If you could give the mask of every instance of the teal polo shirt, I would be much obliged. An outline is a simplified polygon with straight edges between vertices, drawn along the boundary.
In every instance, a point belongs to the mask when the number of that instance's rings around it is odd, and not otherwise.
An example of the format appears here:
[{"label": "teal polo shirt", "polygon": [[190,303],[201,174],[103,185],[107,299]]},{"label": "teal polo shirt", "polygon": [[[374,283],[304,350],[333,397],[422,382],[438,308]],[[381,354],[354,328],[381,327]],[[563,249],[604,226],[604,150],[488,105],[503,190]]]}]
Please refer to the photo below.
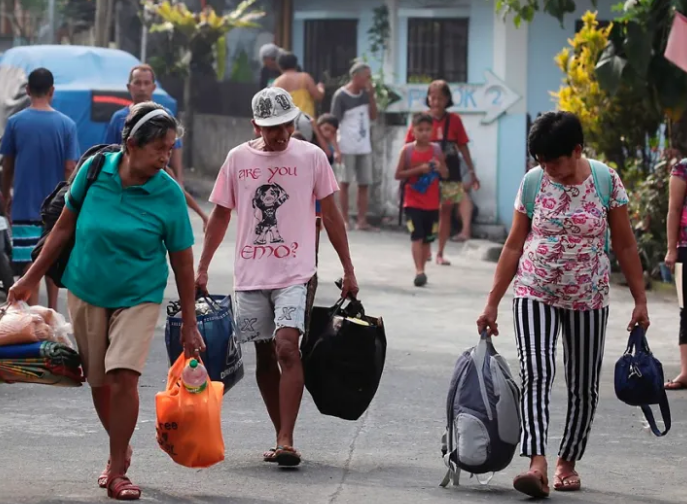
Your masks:
[{"label": "teal polo shirt", "polygon": [[[123,188],[118,168],[123,153],[105,153],[106,159],[98,179],[92,184],[84,200],[89,159],[80,169],[70,188],[71,195],[77,201],[84,201],[76,223],[75,245],[62,280],[70,292],[91,305],[111,309],[126,308],[149,302],[158,304],[162,302],[169,274],[167,255],[193,247],[194,237],[183,191],[174,179],[162,170],[143,185]],[[67,208],[76,212],[67,199]]]}]

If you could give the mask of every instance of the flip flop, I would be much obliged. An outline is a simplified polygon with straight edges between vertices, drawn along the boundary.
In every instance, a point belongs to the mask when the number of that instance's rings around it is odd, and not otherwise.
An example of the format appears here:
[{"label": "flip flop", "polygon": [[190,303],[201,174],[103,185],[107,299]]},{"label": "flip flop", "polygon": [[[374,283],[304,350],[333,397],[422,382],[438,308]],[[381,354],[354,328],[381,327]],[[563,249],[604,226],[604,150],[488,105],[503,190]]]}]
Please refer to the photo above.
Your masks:
[{"label": "flip flop", "polygon": [[275,463],[277,462],[276,455],[277,448],[273,448],[263,453],[263,461],[266,462],[271,463]]},{"label": "flip flop", "polygon": [[674,380],[670,380],[664,384],[665,391],[666,390],[677,391],[682,390],[686,390],[687,388],[687,383],[685,383],[681,381]]},{"label": "flip flop", "polygon": [[554,490],[568,492],[577,491],[581,490],[581,481],[579,475],[576,471],[573,471],[565,476],[557,475],[554,476]]},{"label": "flip flop", "polygon": [[549,496],[550,492],[548,484],[548,480],[545,475],[536,470],[531,470],[516,477],[513,482],[513,487],[518,491],[533,498],[545,498]]},{"label": "flip flop", "polygon": [[451,265],[451,261],[447,259],[442,255],[437,255],[436,258],[436,263],[439,265],[445,266],[449,266]]},{"label": "flip flop", "polygon": [[286,446],[278,446],[275,452],[275,461],[278,463],[279,467],[294,467],[299,466],[302,460],[300,453],[292,447],[284,445]]}]

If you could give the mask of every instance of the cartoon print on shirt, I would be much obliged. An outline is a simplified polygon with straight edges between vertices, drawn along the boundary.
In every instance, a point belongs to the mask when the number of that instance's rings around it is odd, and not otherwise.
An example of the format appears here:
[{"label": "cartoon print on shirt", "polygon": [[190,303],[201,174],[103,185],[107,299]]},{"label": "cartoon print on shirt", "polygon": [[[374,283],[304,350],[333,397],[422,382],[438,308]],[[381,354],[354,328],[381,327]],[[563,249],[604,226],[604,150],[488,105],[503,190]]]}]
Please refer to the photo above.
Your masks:
[{"label": "cartoon print on shirt", "polygon": [[278,209],[288,200],[289,196],[286,192],[279,184],[272,183],[270,184],[264,184],[257,188],[255,195],[252,201],[252,206],[256,210],[255,215],[258,222],[255,228],[256,237],[254,241],[254,245],[265,245],[269,234],[269,243],[283,243],[284,241],[278,230],[278,223],[276,214]]}]

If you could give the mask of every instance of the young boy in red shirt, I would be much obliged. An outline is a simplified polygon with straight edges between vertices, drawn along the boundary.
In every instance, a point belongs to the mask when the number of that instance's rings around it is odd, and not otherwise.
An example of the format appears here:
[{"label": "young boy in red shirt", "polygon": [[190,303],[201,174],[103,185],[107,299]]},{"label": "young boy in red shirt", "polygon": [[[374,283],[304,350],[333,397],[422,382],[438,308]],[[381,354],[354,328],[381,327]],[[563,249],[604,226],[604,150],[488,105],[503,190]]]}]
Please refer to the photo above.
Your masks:
[{"label": "young boy in red shirt", "polygon": [[425,271],[426,259],[430,253],[430,244],[437,238],[439,217],[439,210],[441,202],[439,180],[448,176],[448,171],[440,145],[430,142],[433,124],[431,115],[424,113],[415,115],[412,122],[414,141],[405,145],[400,154],[395,178],[401,181],[403,205],[408,227],[411,234],[412,253],[416,269],[414,285],[418,287],[424,286],[427,282]]}]

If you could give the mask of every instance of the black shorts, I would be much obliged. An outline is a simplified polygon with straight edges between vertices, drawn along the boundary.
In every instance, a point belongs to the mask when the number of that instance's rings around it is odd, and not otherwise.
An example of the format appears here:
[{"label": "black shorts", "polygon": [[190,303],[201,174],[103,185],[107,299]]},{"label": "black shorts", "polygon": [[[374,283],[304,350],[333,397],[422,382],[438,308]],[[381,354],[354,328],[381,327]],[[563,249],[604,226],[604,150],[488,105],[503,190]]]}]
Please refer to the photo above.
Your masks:
[{"label": "black shorts", "polygon": [[426,210],[415,208],[405,208],[405,212],[408,228],[411,234],[411,241],[421,241],[424,243],[431,243],[436,239],[438,231],[439,214],[439,210]]}]

